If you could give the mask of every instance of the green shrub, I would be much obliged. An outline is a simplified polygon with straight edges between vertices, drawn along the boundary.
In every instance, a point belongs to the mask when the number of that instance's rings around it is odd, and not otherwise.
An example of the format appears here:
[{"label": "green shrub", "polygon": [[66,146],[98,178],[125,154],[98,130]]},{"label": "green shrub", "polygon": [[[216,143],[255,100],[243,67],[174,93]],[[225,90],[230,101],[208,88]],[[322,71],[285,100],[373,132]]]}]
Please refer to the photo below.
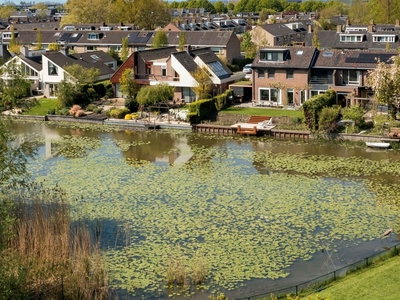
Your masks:
[{"label": "green shrub", "polygon": [[93,112],[93,113],[97,114],[101,114],[103,110],[102,108],[98,107],[94,109]]},{"label": "green shrub", "polygon": [[109,116],[113,118],[122,119],[126,116],[125,115],[130,113],[129,109],[125,108],[112,108],[114,109],[110,109]]},{"label": "green shrub", "polygon": [[139,107],[139,104],[135,99],[131,98],[126,98],[125,102],[124,104],[127,109],[129,109],[130,112],[137,112]]},{"label": "green shrub", "polygon": [[89,104],[86,108],[87,111],[95,112],[93,111],[98,108],[97,107],[97,106],[93,104]]},{"label": "green shrub", "polygon": [[48,110],[47,114],[51,115],[55,115],[56,113],[56,109],[54,108],[52,108]]},{"label": "green shrub", "polygon": [[317,95],[303,103],[302,107],[306,124],[310,130],[314,131],[318,129],[319,119],[319,115],[323,108],[331,106],[334,102],[336,98],[336,93],[332,90],[328,90],[323,94]]},{"label": "green shrub", "polygon": [[352,120],[354,121],[356,126],[361,127],[365,124],[364,116],[365,112],[365,111],[361,106],[357,105],[356,106],[346,107],[341,110],[342,118],[346,120]]},{"label": "green shrub", "polygon": [[324,107],[320,113],[319,116],[319,120],[318,127],[320,132],[328,133],[336,131],[338,126],[337,122],[340,118],[340,110],[341,110],[340,106],[334,105],[336,106],[330,107]]},{"label": "green shrub", "polygon": [[56,111],[56,113],[57,115],[68,116],[70,115],[70,109],[68,108],[63,108],[61,109]]}]

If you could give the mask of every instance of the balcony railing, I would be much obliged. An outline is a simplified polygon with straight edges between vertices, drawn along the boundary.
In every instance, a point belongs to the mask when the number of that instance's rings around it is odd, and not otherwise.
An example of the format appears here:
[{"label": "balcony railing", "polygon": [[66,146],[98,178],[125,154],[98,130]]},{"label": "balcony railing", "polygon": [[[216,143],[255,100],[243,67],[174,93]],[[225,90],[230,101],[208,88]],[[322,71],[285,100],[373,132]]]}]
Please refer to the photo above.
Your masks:
[{"label": "balcony railing", "polygon": [[332,79],[330,78],[313,78],[309,80],[309,83],[312,84],[332,84]]}]

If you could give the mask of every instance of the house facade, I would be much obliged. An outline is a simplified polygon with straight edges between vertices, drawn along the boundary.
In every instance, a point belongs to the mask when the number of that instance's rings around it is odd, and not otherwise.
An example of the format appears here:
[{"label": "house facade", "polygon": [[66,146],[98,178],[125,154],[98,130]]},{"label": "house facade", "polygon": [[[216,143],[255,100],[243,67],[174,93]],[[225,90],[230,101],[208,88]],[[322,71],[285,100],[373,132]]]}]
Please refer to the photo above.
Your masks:
[{"label": "house facade", "polygon": [[[140,30],[135,30],[133,26],[129,26],[121,24],[117,25],[109,25],[105,24],[95,25],[64,25],[62,29],[37,26],[37,27],[28,28],[23,24],[14,26],[14,34],[17,44],[35,47],[39,42],[38,33],[40,29],[42,47],[48,49],[50,44],[56,43],[62,46],[67,46],[77,53],[85,53],[95,51],[102,51],[106,52],[113,50],[119,53],[122,48],[122,42],[126,37],[128,40],[128,56],[134,52],[151,48],[156,31]],[[240,59],[240,41],[234,32],[230,31],[185,31],[185,45],[189,45],[193,48],[197,48],[210,47],[214,53],[222,57],[231,63],[235,59]],[[179,32],[175,31],[167,31],[168,45],[179,49]],[[11,40],[11,30],[4,30],[2,34],[3,49],[6,49]]]},{"label": "house facade", "polygon": [[386,62],[398,52],[391,50],[384,51],[376,50],[318,50],[314,47],[308,46],[303,47],[298,46],[294,47],[278,47],[261,49],[252,64],[253,100],[274,106],[291,105],[300,106],[308,99],[314,96],[325,92],[330,89],[336,92],[336,104],[341,105],[367,104],[372,96],[372,92],[366,85],[368,71],[374,69],[379,61]]},{"label": "house facade", "polygon": [[164,83],[174,87],[174,96],[173,100],[177,102],[183,101],[188,102],[192,102],[196,100],[196,95],[191,88],[198,84],[191,74],[198,68],[202,68],[206,69],[212,83],[213,87],[212,93],[215,95],[223,92],[228,88],[229,84],[245,76],[242,72],[234,74],[228,69],[209,47],[194,49],[189,48],[185,51],[176,51],[176,47],[172,46],[163,48],[152,49],[134,52],[115,73],[110,80],[113,85],[115,93],[117,97],[122,97],[119,82],[123,72],[128,68],[133,70],[136,82],[141,85],[154,85]]},{"label": "house facade", "polygon": [[[31,91],[32,95],[42,94],[47,97],[57,97],[57,92],[59,83],[68,78],[65,67],[77,64],[87,69],[94,68],[98,69],[100,73],[98,80],[100,81],[108,79],[113,75],[117,67],[117,63],[115,59],[111,57],[107,54],[101,51],[79,54],[70,54],[67,47],[60,51],[30,50],[26,47],[22,47],[20,55],[14,57],[5,63],[4,67],[10,64],[14,64],[21,67],[26,78],[32,82]],[[7,79],[8,74],[2,74],[2,79]]]}]

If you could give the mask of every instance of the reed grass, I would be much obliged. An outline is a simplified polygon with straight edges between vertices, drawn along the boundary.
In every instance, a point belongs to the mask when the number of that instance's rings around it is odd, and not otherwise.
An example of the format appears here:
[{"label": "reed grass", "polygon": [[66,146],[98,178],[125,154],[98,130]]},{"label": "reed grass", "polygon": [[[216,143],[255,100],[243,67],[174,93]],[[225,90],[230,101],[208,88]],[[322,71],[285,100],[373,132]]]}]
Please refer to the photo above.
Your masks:
[{"label": "reed grass", "polygon": [[67,203],[66,194],[59,188],[48,190],[44,189],[39,185],[33,183],[23,187],[9,188],[6,195],[14,201],[14,209],[12,214],[15,218],[13,229],[14,233],[3,254],[7,252],[7,259],[11,259],[14,263],[9,270],[8,276],[12,276],[12,270],[19,268],[26,270],[26,276],[20,279],[18,289],[27,296],[37,294],[44,290],[60,285],[62,277],[63,283],[64,299],[107,299],[108,293],[108,281],[107,274],[99,247],[99,243],[92,243],[93,238],[87,226],[80,222],[75,223],[71,222],[69,207]]}]

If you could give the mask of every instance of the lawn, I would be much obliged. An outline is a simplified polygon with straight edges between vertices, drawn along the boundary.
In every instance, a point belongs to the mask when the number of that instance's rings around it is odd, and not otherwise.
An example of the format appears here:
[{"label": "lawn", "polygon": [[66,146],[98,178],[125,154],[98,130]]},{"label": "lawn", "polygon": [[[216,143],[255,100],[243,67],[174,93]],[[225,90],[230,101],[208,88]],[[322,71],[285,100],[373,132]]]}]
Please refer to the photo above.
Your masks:
[{"label": "lawn", "polygon": [[[398,283],[400,282],[400,256],[396,256],[381,263],[376,266],[361,270],[360,272],[353,273],[338,281],[331,284],[331,286],[318,293],[319,296],[325,298],[329,296],[331,300],[364,299],[380,299],[391,300],[400,299],[400,292]],[[312,299],[316,299],[316,294],[312,294]],[[308,296],[302,299],[307,300]]]},{"label": "lawn", "polygon": [[56,108],[57,104],[57,99],[41,98],[37,100],[40,102],[38,103],[40,104],[30,109],[29,111],[25,112],[23,114],[30,115],[45,116],[48,112],[51,109]]},{"label": "lawn", "polygon": [[255,116],[266,116],[277,117],[281,116],[296,117],[300,117],[302,116],[302,112],[301,110],[297,110],[275,109],[259,108],[243,107],[230,107],[226,109],[221,112],[232,114],[254,115]]}]

